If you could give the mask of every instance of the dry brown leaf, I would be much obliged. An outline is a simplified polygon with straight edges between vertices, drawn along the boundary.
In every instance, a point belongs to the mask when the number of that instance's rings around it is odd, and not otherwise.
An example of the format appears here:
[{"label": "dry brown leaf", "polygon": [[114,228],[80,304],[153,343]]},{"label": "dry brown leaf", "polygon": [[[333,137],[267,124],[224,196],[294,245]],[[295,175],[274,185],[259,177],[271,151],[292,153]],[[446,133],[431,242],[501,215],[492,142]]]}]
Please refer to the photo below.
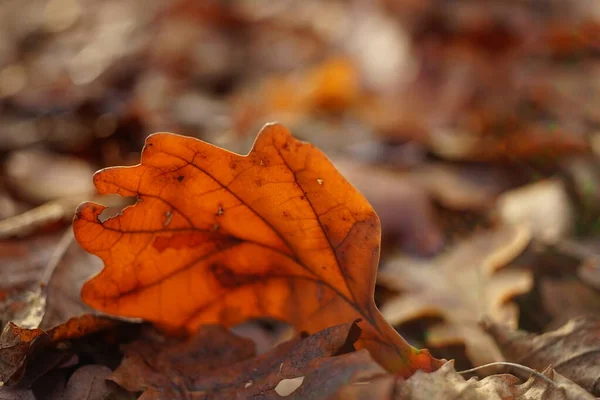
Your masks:
[{"label": "dry brown leaf", "polygon": [[499,360],[501,356],[493,341],[481,329],[478,324],[480,318],[486,315],[514,326],[517,320],[518,310],[515,304],[508,302],[516,295],[527,292],[532,286],[532,277],[529,272],[516,270],[499,270],[520,253],[529,244],[530,234],[526,227],[505,225],[490,231],[482,231],[456,245],[448,251],[433,259],[419,259],[399,257],[387,263],[379,273],[379,282],[383,287],[401,292],[398,296],[389,300],[382,305],[382,313],[391,324],[395,325],[426,316],[440,316],[445,321],[431,328],[427,336],[427,343],[432,346],[442,346],[458,342],[465,343],[468,357],[476,366]]},{"label": "dry brown leaf", "polygon": [[492,375],[480,380],[473,378],[466,380],[454,370],[453,362],[449,362],[433,373],[423,373],[419,371],[405,381],[390,375],[377,377],[366,383],[346,385],[332,400],[445,400],[450,399],[473,400],[591,400],[595,398],[582,388],[551,369],[547,369],[543,374],[553,382],[553,384],[539,377],[532,375],[525,383],[513,375],[505,374]]},{"label": "dry brown leaf", "polygon": [[385,374],[385,371],[374,361],[366,350],[363,349],[358,351],[334,357],[324,358],[313,361],[307,366],[307,370],[304,382],[293,393],[289,398],[292,399],[304,399],[311,400],[328,399],[339,391],[341,387],[348,385],[363,382]]},{"label": "dry brown leaf", "polygon": [[253,358],[254,346],[251,341],[237,337],[220,326],[203,326],[193,338],[179,343],[162,343],[156,338],[139,340],[124,347],[125,359],[110,378],[129,391],[145,391],[142,399],[200,398],[204,396],[216,396],[223,399],[236,398],[250,398],[260,395],[264,398],[279,398],[275,391],[282,381],[303,377],[301,384],[296,380],[292,398],[310,398],[320,391],[336,392],[341,386],[362,376],[372,376],[386,372],[373,361],[366,350],[342,355],[336,355],[352,350],[352,346],[360,334],[357,324],[349,323],[329,328],[307,337],[299,337],[281,344],[267,353]]},{"label": "dry brown leaf", "polygon": [[86,365],[79,368],[71,375],[64,390],[55,392],[49,400],[100,400],[111,399],[120,400],[135,399],[138,397],[128,393],[113,382],[107,380],[112,371],[108,367],[101,365]]},{"label": "dry brown leaf", "polygon": [[14,385],[22,378],[25,371],[27,359],[32,353],[40,349],[65,340],[76,339],[92,333],[107,329],[115,326],[115,321],[111,319],[89,315],[72,318],[52,329],[44,330],[37,328],[28,329],[19,327],[11,322],[4,329],[0,337],[0,380],[6,385]]},{"label": "dry brown leaf", "polygon": [[143,337],[130,344],[123,346],[124,357],[120,365],[115,371],[110,378],[121,386],[130,391],[143,391],[150,388],[165,392],[176,391],[179,385],[232,364],[239,361],[251,358],[254,354],[254,343],[250,340],[238,337],[220,326],[207,325],[202,327],[193,337],[183,341],[172,340],[166,339],[156,334]]},{"label": "dry brown leaf", "polygon": [[530,334],[519,331],[513,331],[501,325],[490,322],[485,323],[486,329],[494,338],[507,360],[528,366],[535,369],[541,370],[550,366],[567,378],[572,380],[596,396],[600,395],[600,320],[595,317],[581,317],[572,320],[557,330],[540,335]]},{"label": "dry brown leaf", "polygon": [[240,156],[196,139],[165,133],[150,136],[143,151],[141,166],[104,169],[95,175],[94,180],[100,194],[115,193],[139,198],[138,203],[125,209],[122,214],[103,222],[98,219],[105,207],[94,203],[83,203],[78,209],[74,222],[75,236],[83,248],[103,259],[106,267],[82,288],[84,302],[104,312],[149,320],[168,330],[193,332],[206,323],[233,326],[251,318],[269,317],[289,322],[299,331],[313,332],[335,324],[359,319],[363,334],[356,346],[367,348],[376,360],[387,368],[408,376],[416,369],[432,370],[441,364],[426,352],[414,349],[385,321],[375,306],[373,297],[380,244],[380,222],[371,205],[335,168],[322,152],[312,145],[298,141],[281,125],[273,124],[263,128],[248,156]]}]

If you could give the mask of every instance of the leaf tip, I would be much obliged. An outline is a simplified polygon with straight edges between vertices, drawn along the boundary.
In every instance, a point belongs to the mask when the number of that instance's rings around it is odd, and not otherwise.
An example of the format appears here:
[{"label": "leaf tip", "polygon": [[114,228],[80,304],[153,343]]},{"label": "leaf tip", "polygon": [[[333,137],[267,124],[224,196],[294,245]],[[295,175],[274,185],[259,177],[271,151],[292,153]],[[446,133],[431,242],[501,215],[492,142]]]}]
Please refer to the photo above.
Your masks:
[{"label": "leaf tip", "polygon": [[282,138],[286,139],[293,137],[292,133],[282,124],[277,122],[267,122],[262,128],[259,132],[257,137],[257,141],[261,138],[265,137],[272,138]]},{"label": "leaf tip", "polygon": [[100,214],[106,209],[106,206],[93,202],[83,202],[76,209],[73,222],[76,223],[81,220],[88,222],[98,223]]}]

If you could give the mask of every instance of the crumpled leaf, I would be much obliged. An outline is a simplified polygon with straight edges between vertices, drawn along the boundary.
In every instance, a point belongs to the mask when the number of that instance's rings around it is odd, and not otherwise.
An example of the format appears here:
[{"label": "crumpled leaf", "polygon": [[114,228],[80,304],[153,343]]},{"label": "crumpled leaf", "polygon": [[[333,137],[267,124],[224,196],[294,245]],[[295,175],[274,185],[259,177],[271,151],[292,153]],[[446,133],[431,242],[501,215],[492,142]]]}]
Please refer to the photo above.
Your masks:
[{"label": "crumpled leaf", "polygon": [[540,370],[550,366],[567,378],[572,380],[596,396],[600,396],[600,365],[599,361],[600,345],[600,319],[591,316],[575,318],[559,329],[540,335],[531,334],[520,331],[512,331],[504,326],[487,321],[485,325],[487,330],[494,338],[507,360],[528,366]]},{"label": "crumpled leaf", "polygon": [[343,385],[360,376],[369,376],[386,373],[379,365],[374,362],[367,351],[362,351],[336,356],[351,350],[361,331],[354,322],[328,328],[307,337],[298,337],[282,344],[260,356],[254,357],[254,344],[247,339],[240,338],[219,326],[204,326],[191,338],[183,342],[163,343],[154,338],[145,338],[124,346],[125,358],[110,378],[129,391],[145,391],[142,400],[154,399],[199,398],[212,395],[221,398],[252,398],[257,395],[266,396],[260,398],[280,398],[274,390],[283,379],[306,377],[294,395],[300,398],[309,398],[308,394],[328,390],[333,394]]},{"label": "crumpled leaf", "polygon": [[[474,377],[466,380],[454,370],[453,362],[451,360],[435,372],[429,373],[416,372],[413,376],[406,380],[398,379],[390,375],[379,377],[365,384],[345,386],[333,399],[346,400],[364,400],[376,398],[380,400],[443,400],[450,399],[473,400],[511,400],[515,399],[530,400],[593,400],[594,396],[550,368],[544,371],[544,375],[552,380],[553,384],[539,377],[532,376],[525,382],[521,383],[521,379],[509,374],[502,374],[492,375],[480,380]],[[377,397],[373,396],[374,392],[379,393]]]},{"label": "crumpled leaf", "polygon": [[427,333],[427,344],[438,347],[458,342],[465,343],[467,355],[473,364],[478,365],[500,360],[502,356],[494,343],[480,328],[478,322],[485,315],[489,315],[495,320],[515,326],[518,314],[516,305],[508,302],[513,296],[529,291],[533,284],[530,272],[517,270],[498,270],[524,250],[530,239],[529,230],[523,226],[504,225],[494,230],[481,232],[457,244],[448,251],[433,259],[418,259],[399,257],[386,264],[379,273],[379,284],[389,289],[400,291],[399,295],[388,300],[381,306],[382,313],[393,326],[426,316],[438,316],[443,318],[444,322],[433,326]]},{"label": "crumpled leaf", "polygon": [[433,370],[440,364],[426,352],[410,347],[383,318],[373,303],[373,294],[380,243],[380,221],[367,201],[341,175],[315,146],[297,141],[283,126],[275,124],[264,127],[248,156],[240,156],[195,139],[171,134],[155,134],[148,138],[142,156],[142,164],[134,167],[108,168],[97,173],[93,180],[99,192],[139,197],[138,203],[125,209],[122,214],[102,222],[98,218],[104,207],[94,203],[83,203],[78,209],[74,222],[75,235],[82,247],[103,259],[106,268],[83,286],[82,295],[85,302],[106,313],[147,319],[168,330],[184,329],[193,333],[201,324],[214,323],[232,326],[253,317],[270,317],[290,322],[297,330],[313,332],[331,325],[360,318],[363,335],[357,345],[368,349],[376,360],[389,369],[407,376],[417,369]]}]

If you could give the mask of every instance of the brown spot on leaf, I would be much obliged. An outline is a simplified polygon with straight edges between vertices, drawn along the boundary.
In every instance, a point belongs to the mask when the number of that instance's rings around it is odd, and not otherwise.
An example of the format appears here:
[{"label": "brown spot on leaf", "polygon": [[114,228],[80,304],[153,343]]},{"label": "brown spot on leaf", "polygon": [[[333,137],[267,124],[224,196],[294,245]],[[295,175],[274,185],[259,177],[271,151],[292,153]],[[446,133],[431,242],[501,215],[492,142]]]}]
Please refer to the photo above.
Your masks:
[{"label": "brown spot on leaf", "polygon": [[210,272],[214,275],[217,280],[222,287],[230,289],[255,282],[261,279],[261,276],[246,274],[239,274],[230,268],[220,263],[216,262],[209,265]]}]

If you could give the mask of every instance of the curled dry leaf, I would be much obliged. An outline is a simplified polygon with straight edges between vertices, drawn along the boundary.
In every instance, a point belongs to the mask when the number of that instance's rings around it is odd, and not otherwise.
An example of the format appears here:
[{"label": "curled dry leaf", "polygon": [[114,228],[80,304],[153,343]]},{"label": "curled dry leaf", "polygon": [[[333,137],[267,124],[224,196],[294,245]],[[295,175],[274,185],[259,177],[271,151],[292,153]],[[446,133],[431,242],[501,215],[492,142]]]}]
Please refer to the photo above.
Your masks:
[{"label": "curled dry leaf", "polygon": [[[481,380],[474,378],[466,380],[454,370],[453,362],[449,362],[433,373],[423,373],[419,371],[407,380],[397,379],[388,375],[377,378],[364,385],[349,385],[341,389],[335,400],[365,400],[375,398],[379,400],[443,400],[450,399],[473,400],[511,400],[515,399],[548,400],[594,400],[593,396],[580,387],[551,369],[547,369],[543,374],[551,380],[553,384],[539,377],[532,376],[525,382],[521,383],[520,379],[512,375],[506,374],[491,375]],[[382,394],[376,398],[372,396],[374,392]]]},{"label": "curled dry leaf", "polygon": [[494,338],[507,360],[522,364],[540,370],[551,366],[567,378],[572,380],[596,396],[600,396],[600,365],[599,361],[600,347],[600,320],[595,317],[580,317],[570,321],[560,329],[540,335],[530,334],[519,331],[513,331],[503,326],[489,321],[485,323],[486,329]]},{"label": "curled dry leaf", "polygon": [[508,302],[512,297],[530,290],[533,282],[530,272],[515,270],[498,270],[519,254],[529,244],[530,234],[526,227],[505,225],[490,231],[482,232],[457,244],[453,248],[437,257],[428,260],[399,257],[386,264],[379,273],[379,283],[389,289],[399,291],[399,295],[385,302],[382,307],[382,313],[391,324],[395,325],[426,316],[440,316],[445,322],[433,326],[427,336],[428,344],[437,347],[459,342],[466,345],[467,357],[476,365],[501,360],[501,355],[494,343],[481,329],[478,324],[481,317],[489,314],[494,320],[504,322],[514,326],[517,320],[518,310],[515,304]]},{"label": "curled dry leaf", "polygon": [[370,204],[334,167],[324,154],[312,145],[295,140],[283,126],[274,124],[263,128],[248,156],[240,156],[196,139],[170,134],[156,134],[148,137],[140,166],[104,169],[94,176],[94,183],[101,194],[115,193],[125,196],[138,196],[138,203],[125,209],[122,214],[103,222],[98,218],[104,207],[94,203],[84,203],[78,209],[74,222],[75,235],[82,247],[103,259],[106,268],[83,286],[82,295],[85,302],[107,313],[147,319],[170,331],[183,329],[193,333],[202,324],[212,323],[232,326],[253,317],[270,317],[290,322],[297,330],[313,332],[331,325],[362,318],[363,335],[356,345],[368,349],[376,360],[389,369],[407,376],[417,369],[433,370],[440,364],[425,351],[419,351],[408,345],[384,319],[374,305],[373,294],[380,244],[380,222]]},{"label": "curled dry leaf", "polygon": [[337,356],[350,350],[361,332],[354,322],[328,328],[308,337],[299,337],[281,344],[267,353],[254,358],[254,344],[250,341],[236,336],[219,326],[204,326],[191,338],[182,342],[166,343],[150,338],[142,339],[124,347],[125,359],[110,378],[129,391],[145,391],[141,399],[173,399],[182,396],[217,396],[221,398],[250,398],[260,395],[264,398],[279,398],[276,391],[282,381],[303,377],[302,384],[294,389],[294,397],[301,394],[301,398],[310,398],[309,394],[318,393],[319,388],[335,393],[340,387],[362,376],[369,376],[386,373],[370,356],[366,350]]}]

